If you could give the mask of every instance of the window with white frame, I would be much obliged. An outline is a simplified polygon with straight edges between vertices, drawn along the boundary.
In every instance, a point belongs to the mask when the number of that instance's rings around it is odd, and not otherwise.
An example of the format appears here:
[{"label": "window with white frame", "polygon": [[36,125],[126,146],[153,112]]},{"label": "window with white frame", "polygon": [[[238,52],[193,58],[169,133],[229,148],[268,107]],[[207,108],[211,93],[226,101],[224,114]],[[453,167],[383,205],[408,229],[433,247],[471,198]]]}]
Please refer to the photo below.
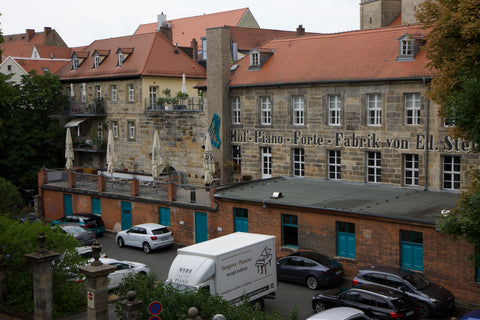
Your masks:
[{"label": "window with white frame", "polygon": [[119,133],[118,122],[119,121],[112,121],[111,124],[112,131],[114,138],[118,138]]},{"label": "window with white frame", "polygon": [[102,141],[103,141],[103,122],[99,121],[97,124],[97,135],[99,142]]},{"label": "window with white frame", "polygon": [[460,156],[443,156],[443,189],[448,190],[455,190],[460,189],[460,173],[461,175],[460,166]]},{"label": "window with white frame", "polygon": [[135,139],[136,133],[135,126],[135,122],[133,121],[128,121],[128,138],[131,139]]},{"label": "window with white frame", "polygon": [[241,171],[241,151],[240,146],[232,146],[232,154],[233,170],[238,173],[242,172]]},{"label": "window with white frame", "polygon": [[296,176],[301,177],[305,176],[305,160],[304,149],[299,148],[295,148],[294,150],[293,148],[293,176]]},{"label": "window with white frame", "polygon": [[78,57],[74,57],[72,60],[72,68],[73,70],[77,70],[79,66],[79,61]]},{"label": "window with white frame", "polygon": [[339,126],[341,123],[341,99],[340,95],[329,95],[328,97],[329,111],[329,115],[328,124],[331,126]]},{"label": "window with white frame", "polygon": [[421,100],[420,93],[406,93],[405,96],[405,123],[408,125],[419,125],[420,123],[420,106]]},{"label": "window with white frame", "polygon": [[373,93],[375,94],[368,94],[367,97],[367,125],[370,126],[381,126],[382,108],[381,94]]},{"label": "window with white frame", "polygon": [[98,99],[102,97],[101,86],[99,85],[95,85],[96,98]]},{"label": "window with white frame", "polygon": [[331,150],[329,151],[328,152],[328,175],[329,179],[334,180],[340,180],[341,178],[341,151],[339,150]]},{"label": "window with white frame", "polygon": [[272,173],[272,165],[273,163],[271,151],[271,147],[263,147],[261,148],[262,156],[262,179],[272,178],[271,177]]},{"label": "window with white frame", "polygon": [[413,55],[413,39],[407,38],[400,41],[400,55],[405,56],[409,56]]},{"label": "window with white frame", "polygon": [[240,101],[240,97],[237,96],[232,98],[232,123],[235,124],[240,124],[241,122],[241,118]]},{"label": "window with white frame", "polygon": [[112,86],[111,84],[111,101],[117,101],[117,87],[114,83]]},{"label": "window with white frame", "polygon": [[381,181],[381,153],[379,152],[367,152],[367,182],[378,183],[382,182]]},{"label": "window with white frame", "polygon": [[453,117],[449,116],[445,116],[443,117],[444,121],[443,120],[444,127],[454,127],[455,125],[455,119]]},{"label": "window with white frame", "polygon": [[250,56],[251,57],[250,64],[252,66],[259,66],[260,64],[260,56],[259,52],[252,52]]},{"label": "window with white frame", "polygon": [[418,186],[419,184],[419,156],[416,154],[405,154],[404,157],[404,185],[409,186]]},{"label": "window with white frame", "polygon": [[293,112],[293,124],[296,125],[304,125],[305,121],[305,108],[304,97],[299,95],[300,96],[293,96],[292,98]]},{"label": "window with white frame", "polygon": [[100,64],[100,56],[97,54],[95,54],[94,57],[94,68],[98,68]]},{"label": "window with white frame", "polygon": [[133,102],[134,100],[134,86],[133,84],[129,84],[128,87],[128,101]]},{"label": "window with white frame", "polygon": [[270,97],[269,96],[265,96],[260,98],[261,102],[261,124],[264,125],[271,125],[272,120],[271,116],[272,108],[272,101]]},{"label": "window with white frame", "polygon": [[118,54],[118,66],[121,66],[122,65],[124,60],[124,56],[123,52],[119,51]]},{"label": "window with white frame", "polygon": [[150,107],[154,107],[156,105],[157,99],[157,87],[155,86],[150,86],[149,91]]}]

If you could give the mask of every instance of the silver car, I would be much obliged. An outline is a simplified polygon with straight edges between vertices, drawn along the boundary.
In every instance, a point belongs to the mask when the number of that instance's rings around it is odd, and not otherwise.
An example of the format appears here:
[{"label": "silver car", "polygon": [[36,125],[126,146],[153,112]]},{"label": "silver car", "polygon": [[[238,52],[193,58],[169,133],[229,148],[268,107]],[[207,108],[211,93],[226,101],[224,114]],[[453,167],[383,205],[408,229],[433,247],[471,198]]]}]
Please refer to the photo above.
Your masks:
[{"label": "silver car", "polygon": [[116,236],[116,241],[119,247],[130,246],[143,248],[144,252],[148,254],[155,249],[172,245],[174,241],[173,235],[167,226],[154,223],[146,223],[131,227],[130,229],[118,232]]},{"label": "silver car", "polygon": [[371,318],[369,317],[361,310],[349,307],[337,307],[333,308],[314,314],[305,320],[371,320]]}]

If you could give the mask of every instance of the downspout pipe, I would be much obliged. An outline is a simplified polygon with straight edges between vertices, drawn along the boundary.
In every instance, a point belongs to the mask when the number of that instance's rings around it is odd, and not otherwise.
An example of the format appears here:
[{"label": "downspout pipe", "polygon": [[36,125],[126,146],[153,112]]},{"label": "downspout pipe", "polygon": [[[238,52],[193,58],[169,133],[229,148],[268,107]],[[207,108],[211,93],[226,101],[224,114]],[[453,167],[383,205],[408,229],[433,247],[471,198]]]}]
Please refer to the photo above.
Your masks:
[{"label": "downspout pipe", "polygon": [[[428,191],[429,189],[429,183],[428,178],[429,174],[428,169],[429,156],[428,143],[426,143],[425,146],[425,153],[424,158],[425,156],[424,167],[425,176],[424,183],[424,191]],[[426,95],[425,108],[426,108],[425,129],[425,138],[427,142],[429,138],[429,132],[430,110],[430,101],[427,94]],[[425,85],[425,89],[426,93],[428,93],[429,89],[430,79],[428,78],[423,78],[423,84]]]}]

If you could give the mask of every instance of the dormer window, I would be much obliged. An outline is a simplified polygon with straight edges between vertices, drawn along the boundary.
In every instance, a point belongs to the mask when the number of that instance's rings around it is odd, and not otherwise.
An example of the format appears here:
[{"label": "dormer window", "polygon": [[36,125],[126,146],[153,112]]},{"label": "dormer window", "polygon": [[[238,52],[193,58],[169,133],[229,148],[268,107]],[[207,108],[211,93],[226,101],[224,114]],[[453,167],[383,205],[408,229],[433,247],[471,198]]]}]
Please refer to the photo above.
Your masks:
[{"label": "dormer window", "polygon": [[109,54],[110,50],[103,50],[97,49],[93,52],[94,64],[93,68],[98,68],[102,62],[106,59]]},{"label": "dormer window", "polygon": [[73,70],[77,70],[79,65],[79,61],[78,57],[75,56],[72,60],[72,68]]},{"label": "dormer window", "polygon": [[100,57],[99,55],[95,53],[94,56],[94,68],[98,68],[100,64],[101,60],[100,62]]},{"label": "dormer window", "polygon": [[120,51],[118,54],[118,66],[121,66],[123,64],[124,58],[123,52]]},{"label": "dormer window", "polygon": [[273,51],[274,50],[261,48],[259,49],[255,48],[251,50],[249,54],[250,58],[250,63],[249,70],[252,71],[256,71],[260,70],[261,66],[268,60],[273,53]]},{"label": "dormer window", "polygon": [[425,41],[423,35],[406,34],[398,39],[399,43],[399,53],[396,61],[414,61],[417,53],[420,47]]},{"label": "dormer window", "polygon": [[122,66],[124,63],[133,52],[133,49],[135,48],[118,48],[116,52],[118,60],[117,62],[117,66]]},{"label": "dormer window", "polygon": [[251,64],[249,64],[253,67],[258,67],[260,64],[260,53],[258,52],[252,52],[251,57]]},{"label": "dormer window", "polygon": [[77,70],[82,63],[88,58],[89,54],[88,52],[78,51],[79,52],[74,52],[71,57],[72,61],[72,70]]}]

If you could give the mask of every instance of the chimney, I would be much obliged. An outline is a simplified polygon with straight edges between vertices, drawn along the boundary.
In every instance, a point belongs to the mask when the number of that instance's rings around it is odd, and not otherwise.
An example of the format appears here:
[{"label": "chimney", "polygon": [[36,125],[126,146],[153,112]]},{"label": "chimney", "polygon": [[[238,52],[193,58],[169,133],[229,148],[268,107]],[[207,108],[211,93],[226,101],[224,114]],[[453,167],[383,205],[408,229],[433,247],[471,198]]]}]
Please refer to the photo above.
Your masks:
[{"label": "chimney", "polygon": [[299,25],[297,29],[296,30],[296,34],[297,36],[301,36],[305,35],[305,28],[303,28],[303,25]]},{"label": "chimney", "polygon": [[191,42],[192,52],[192,58],[194,61],[198,61],[198,44],[196,39],[194,37]]},{"label": "chimney", "polygon": [[172,34],[172,30],[170,25],[167,25],[166,20],[166,16],[163,12],[159,15],[158,16],[158,26],[156,30],[168,39],[168,40],[172,42],[173,37]]},{"label": "chimney", "polygon": [[160,31],[161,28],[163,28],[167,27],[166,20],[166,15],[162,12],[161,14],[157,15],[157,19],[158,23],[157,31]]},{"label": "chimney", "polygon": [[53,29],[50,27],[44,27],[44,32],[46,37],[51,31]]},{"label": "chimney", "polygon": [[26,29],[26,40],[28,43],[31,39],[32,41],[32,39],[35,34],[35,30],[33,29]]}]

